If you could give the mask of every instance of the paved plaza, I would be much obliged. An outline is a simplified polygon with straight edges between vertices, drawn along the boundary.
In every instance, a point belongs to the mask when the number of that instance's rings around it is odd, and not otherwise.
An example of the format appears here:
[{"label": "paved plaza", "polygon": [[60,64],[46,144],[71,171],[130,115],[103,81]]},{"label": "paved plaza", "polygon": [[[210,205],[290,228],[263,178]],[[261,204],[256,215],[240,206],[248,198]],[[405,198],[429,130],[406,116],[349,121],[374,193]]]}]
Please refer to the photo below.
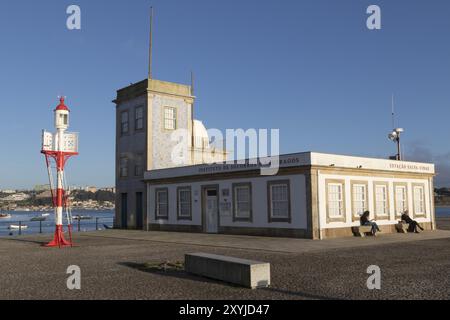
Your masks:
[{"label": "paved plaza", "polygon": [[[76,247],[59,249],[41,247],[52,236],[40,235],[4,238],[0,238],[0,299],[253,299],[450,299],[450,230],[441,230],[419,234],[385,234],[375,238],[346,238],[317,241],[301,239],[157,232],[106,230],[89,233],[79,233],[75,235]],[[270,288],[251,290],[187,274],[181,270],[170,270],[166,272],[145,268],[149,264],[183,261],[184,253],[205,252],[263,261],[271,263],[272,284]],[[381,290],[368,290],[366,284],[368,276],[366,272],[369,265],[379,265],[382,275]],[[78,265],[81,269],[81,290],[68,290],[66,284],[67,277],[66,270],[69,265]],[[439,224],[440,229],[450,229],[450,219],[440,219]]]}]

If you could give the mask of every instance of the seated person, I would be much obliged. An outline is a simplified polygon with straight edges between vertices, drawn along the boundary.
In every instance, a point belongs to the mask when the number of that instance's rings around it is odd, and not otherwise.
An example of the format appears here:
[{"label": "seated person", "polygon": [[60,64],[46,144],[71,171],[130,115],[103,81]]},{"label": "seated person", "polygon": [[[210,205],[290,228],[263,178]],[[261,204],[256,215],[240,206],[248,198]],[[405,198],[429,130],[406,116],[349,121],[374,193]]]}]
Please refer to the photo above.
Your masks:
[{"label": "seated person", "polygon": [[408,210],[405,210],[401,217],[402,221],[404,221],[409,224],[408,231],[411,232],[418,233],[420,232],[416,229],[419,228],[423,231],[424,230],[417,221],[411,219],[411,218],[409,215],[409,214]]},{"label": "seated person", "polygon": [[381,231],[378,226],[377,223],[372,220],[369,220],[370,211],[366,211],[361,215],[360,220],[361,226],[371,226],[371,232],[373,236],[376,236],[376,232],[381,232]]}]

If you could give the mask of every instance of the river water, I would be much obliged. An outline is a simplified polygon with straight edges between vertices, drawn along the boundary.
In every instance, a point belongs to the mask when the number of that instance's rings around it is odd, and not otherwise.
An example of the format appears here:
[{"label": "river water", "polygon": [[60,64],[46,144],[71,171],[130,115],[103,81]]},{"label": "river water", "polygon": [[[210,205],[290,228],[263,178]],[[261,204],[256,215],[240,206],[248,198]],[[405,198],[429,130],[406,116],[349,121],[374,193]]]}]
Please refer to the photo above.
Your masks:
[{"label": "river water", "polygon": [[436,210],[436,216],[439,217],[450,217],[450,207],[436,207],[435,212]]},{"label": "river water", "polygon": [[[53,233],[55,228],[54,216],[54,212],[37,212],[17,211],[1,212],[11,214],[11,218],[0,218],[0,237],[14,235],[18,235],[19,231],[14,229],[10,229],[10,225],[19,225],[19,221],[22,226],[27,226],[27,228],[23,228],[21,232],[22,235],[33,234],[39,233],[42,228],[42,233]],[[80,220],[80,231],[92,231],[97,229],[105,229],[104,225],[111,227],[113,226],[114,214],[114,210],[100,210],[96,211],[84,210],[76,210],[72,211],[73,218],[77,215],[92,217],[90,219],[84,220]],[[36,221],[29,221],[34,217],[38,217],[43,214],[49,214],[41,224]],[[73,220],[73,231],[78,233],[78,220]],[[65,214],[63,223],[66,224]]]}]

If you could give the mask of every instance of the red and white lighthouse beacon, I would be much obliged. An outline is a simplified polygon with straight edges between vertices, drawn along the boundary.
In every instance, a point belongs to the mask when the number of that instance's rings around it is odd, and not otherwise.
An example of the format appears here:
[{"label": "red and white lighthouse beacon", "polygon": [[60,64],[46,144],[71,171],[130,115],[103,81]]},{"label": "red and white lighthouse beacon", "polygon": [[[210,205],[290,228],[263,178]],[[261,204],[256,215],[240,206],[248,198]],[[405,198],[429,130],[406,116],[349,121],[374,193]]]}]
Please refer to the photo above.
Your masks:
[{"label": "red and white lighthouse beacon", "polygon": [[[72,220],[69,207],[68,198],[66,191],[66,182],[64,170],[65,165],[69,157],[78,155],[78,134],[66,132],[69,126],[69,116],[70,110],[65,104],[64,97],[61,97],[59,105],[54,109],[54,121],[56,132],[54,133],[43,131],[42,140],[42,152],[45,156],[53,202],[55,209],[55,221],[56,227],[53,240],[45,246],[53,247],[72,246],[71,231]],[[69,241],[64,238],[63,222],[64,210],[66,211],[66,217],[69,235]],[[55,187],[52,174],[51,163],[54,159],[56,166],[56,185]]]}]

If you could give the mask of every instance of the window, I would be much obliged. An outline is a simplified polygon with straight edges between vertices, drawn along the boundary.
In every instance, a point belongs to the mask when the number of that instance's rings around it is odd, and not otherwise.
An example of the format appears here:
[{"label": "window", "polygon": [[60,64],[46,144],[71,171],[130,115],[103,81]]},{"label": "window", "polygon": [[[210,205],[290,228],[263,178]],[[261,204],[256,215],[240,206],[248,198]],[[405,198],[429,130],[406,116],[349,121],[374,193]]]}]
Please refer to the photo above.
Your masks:
[{"label": "window", "polygon": [[395,187],[395,196],[396,214],[397,216],[401,216],[407,209],[407,189],[406,185],[398,185],[396,186]]},{"label": "window", "polygon": [[191,188],[189,187],[179,187],[177,191],[178,216],[178,219],[188,219],[188,220],[192,219],[191,208]]},{"label": "window", "polygon": [[176,128],[176,108],[170,107],[165,107],[164,110],[164,129],[169,130],[175,130]]},{"label": "window", "polygon": [[128,177],[128,157],[126,155],[122,155],[120,158],[120,173],[119,173],[122,178]]},{"label": "window", "polygon": [[376,184],[375,187],[375,216],[378,217],[384,217],[389,215],[388,204],[388,185],[386,184]]},{"label": "window", "polygon": [[327,223],[334,222],[343,222],[347,221],[346,213],[345,198],[345,180],[328,179],[325,182],[325,188],[326,210],[326,219]]},{"label": "window", "polygon": [[337,184],[333,183],[328,185],[328,198],[329,216],[332,217],[339,217],[343,215],[343,198],[342,194],[343,194],[342,190],[343,188],[342,184]]},{"label": "window", "polygon": [[141,107],[136,107],[135,112],[135,130],[142,130],[144,127],[144,107],[140,106]]},{"label": "window", "polygon": [[125,111],[121,113],[121,134],[127,134],[129,131],[129,120],[128,111]]},{"label": "window", "polygon": [[291,222],[290,209],[290,192],[289,181],[272,181],[268,183],[269,212],[269,222]]},{"label": "window", "polygon": [[168,217],[168,190],[167,188],[163,188],[161,189],[157,189],[155,190],[156,210],[156,219],[167,219]]},{"label": "window", "polygon": [[60,114],[60,123],[64,125],[68,125],[68,115],[66,114]]},{"label": "window", "polygon": [[144,171],[144,166],[143,162],[144,158],[142,154],[138,154],[137,156],[136,154],[135,167],[135,176],[142,176]]},{"label": "window", "polygon": [[424,192],[424,188],[423,186],[415,185],[413,191],[414,189],[414,215],[417,216],[425,216],[425,205]]},{"label": "window", "polygon": [[353,216],[353,220],[358,220],[363,213],[367,210],[367,184],[354,182],[353,184],[352,182],[352,200]]},{"label": "window", "polygon": [[236,221],[251,221],[251,212],[252,208],[251,199],[251,183],[240,183],[238,184],[233,184],[233,207],[234,211],[233,220]]}]

